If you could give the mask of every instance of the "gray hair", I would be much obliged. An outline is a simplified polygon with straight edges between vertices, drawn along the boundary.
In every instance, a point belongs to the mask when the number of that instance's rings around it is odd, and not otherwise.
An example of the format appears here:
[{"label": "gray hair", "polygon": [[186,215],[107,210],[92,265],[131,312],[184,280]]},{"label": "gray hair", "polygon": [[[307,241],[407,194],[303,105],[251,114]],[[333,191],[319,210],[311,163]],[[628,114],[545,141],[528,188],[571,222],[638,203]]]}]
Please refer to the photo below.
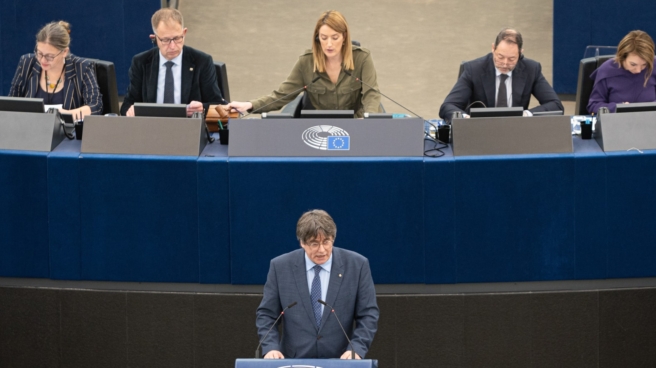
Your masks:
[{"label": "gray hair", "polygon": [[303,243],[306,243],[316,238],[321,234],[325,237],[335,239],[336,235],[336,225],[331,216],[324,210],[315,209],[304,213],[300,218],[297,223],[296,233],[297,239]]}]

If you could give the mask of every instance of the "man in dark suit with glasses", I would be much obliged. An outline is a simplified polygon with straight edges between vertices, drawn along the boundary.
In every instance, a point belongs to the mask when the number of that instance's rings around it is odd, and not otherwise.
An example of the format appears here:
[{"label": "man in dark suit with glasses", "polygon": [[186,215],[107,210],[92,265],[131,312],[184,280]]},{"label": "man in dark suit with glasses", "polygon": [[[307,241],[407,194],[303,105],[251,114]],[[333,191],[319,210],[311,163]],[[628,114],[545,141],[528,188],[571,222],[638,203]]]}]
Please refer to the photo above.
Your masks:
[{"label": "man in dark suit with glasses", "polygon": [[[523,107],[525,116],[531,116],[533,112],[563,110],[563,106],[557,95],[542,73],[540,63],[524,57],[522,36],[517,30],[506,28],[498,34],[492,46],[492,52],[485,56],[465,63],[463,72],[456,84],[441,105],[439,114],[442,119],[450,121],[455,112],[461,112],[464,117],[468,117],[469,107]],[[528,110],[531,95],[535,96],[540,105]]]},{"label": "man in dark suit with glasses", "polygon": [[224,100],[218,85],[216,73],[211,56],[198,50],[184,45],[184,41],[187,30],[184,26],[182,14],[178,10],[169,8],[164,8],[157,11],[151,19],[154,35],[153,41],[157,47],[134,56],[129,72],[130,83],[120,113],[125,116],[134,116],[133,103],[138,102],[187,104],[187,114],[191,115],[195,112],[206,111],[210,104],[224,104],[228,102]]}]

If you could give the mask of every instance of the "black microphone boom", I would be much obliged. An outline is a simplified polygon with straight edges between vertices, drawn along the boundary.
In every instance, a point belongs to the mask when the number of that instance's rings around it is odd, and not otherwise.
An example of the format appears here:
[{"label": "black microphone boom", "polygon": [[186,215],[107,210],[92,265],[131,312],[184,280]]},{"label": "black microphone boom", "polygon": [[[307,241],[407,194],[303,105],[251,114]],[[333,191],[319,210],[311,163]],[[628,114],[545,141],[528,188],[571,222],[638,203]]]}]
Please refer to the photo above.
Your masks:
[{"label": "black microphone boom", "polygon": [[351,348],[351,359],[355,361],[355,352],[352,344],[351,341],[345,331],[341,322],[337,316],[333,307],[329,305],[324,301],[320,299],[319,298],[318,302],[323,305],[331,309],[331,312],[335,315],[336,319],[344,334]]},{"label": "black microphone boom", "polygon": [[261,107],[243,116],[244,117],[245,117],[260,111],[266,107],[270,105],[286,98],[291,95],[300,93],[301,90],[305,90],[306,88],[320,79],[320,76],[315,77],[310,83],[292,92]]},{"label": "black microphone boom", "polygon": [[424,118],[420,116],[416,113],[407,108],[381,92],[377,89],[357,77],[354,77],[350,72],[345,69],[342,70],[348,75],[353,78],[357,81],[367,86],[381,95],[385,97],[396,104],[404,109],[409,112],[423,120],[425,120]]},{"label": "black microphone boom", "polygon": [[283,316],[286,310],[293,307],[298,303],[295,301],[283,309],[270,328],[265,335],[260,341],[256,349],[255,356],[256,359],[259,359],[261,356],[261,352],[260,348],[263,342],[282,316]]}]

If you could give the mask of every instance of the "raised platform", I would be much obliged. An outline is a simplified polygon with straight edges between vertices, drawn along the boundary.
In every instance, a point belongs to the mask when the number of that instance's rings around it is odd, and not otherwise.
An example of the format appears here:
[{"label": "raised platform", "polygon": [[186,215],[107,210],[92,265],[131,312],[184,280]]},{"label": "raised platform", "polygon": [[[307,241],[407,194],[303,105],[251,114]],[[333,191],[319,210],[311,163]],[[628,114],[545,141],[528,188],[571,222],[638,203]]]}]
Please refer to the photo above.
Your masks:
[{"label": "raised platform", "polygon": [[[635,367],[656,365],[656,316],[653,312],[656,305],[656,278],[643,279],[603,280],[496,284],[497,292],[485,291],[491,285],[377,285],[379,306],[381,310],[379,329],[368,358],[377,359],[380,367]],[[3,367],[126,367],[131,366],[166,367],[233,367],[235,358],[251,358],[256,346],[255,311],[261,299],[261,286],[81,282],[0,278],[0,361]]]}]

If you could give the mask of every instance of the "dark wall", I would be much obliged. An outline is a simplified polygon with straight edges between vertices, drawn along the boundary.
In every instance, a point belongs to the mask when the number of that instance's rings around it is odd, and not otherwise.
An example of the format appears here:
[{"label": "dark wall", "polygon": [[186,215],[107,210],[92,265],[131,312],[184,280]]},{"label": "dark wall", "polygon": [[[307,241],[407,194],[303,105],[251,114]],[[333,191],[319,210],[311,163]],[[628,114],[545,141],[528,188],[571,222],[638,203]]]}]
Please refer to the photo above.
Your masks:
[{"label": "dark wall", "polygon": [[586,46],[591,45],[616,46],[619,42],[629,31],[639,29],[649,33],[652,37],[656,37],[656,7],[653,0],[639,0],[628,2],[612,0],[554,0],[553,71],[553,84],[557,93],[572,94],[576,92],[578,65],[583,56]]},{"label": "dark wall", "polygon": [[[637,367],[656,367],[656,288],[592,291],[529,293],[430,295],[379,295],[378,301],[381,312],[378,331],[368,358],[377,359],[380,367]],[[257,344],[254,319],[261,295],[129,292],[0,287],[0,367],[234,367],[235,358],[251,358]]]},{"label": "dark wall", "polygon": [[7,95],[20,56],[33,51],[35,46],[35,35],[41,27],[52,21],[65,20],[72,24],[70,52],[80,56],[115,62],[119,94],[124,94],[127,87],[127,74],[132,56],[153,46],[148,38],[152,31],[150,25],[150,17],[162,5],[160,0],[116,0],[110,1],[66,0],[54,2],[41,0],[30,1],[12,0],[0,0],[0,61],[0,91],[2,95]]}]

